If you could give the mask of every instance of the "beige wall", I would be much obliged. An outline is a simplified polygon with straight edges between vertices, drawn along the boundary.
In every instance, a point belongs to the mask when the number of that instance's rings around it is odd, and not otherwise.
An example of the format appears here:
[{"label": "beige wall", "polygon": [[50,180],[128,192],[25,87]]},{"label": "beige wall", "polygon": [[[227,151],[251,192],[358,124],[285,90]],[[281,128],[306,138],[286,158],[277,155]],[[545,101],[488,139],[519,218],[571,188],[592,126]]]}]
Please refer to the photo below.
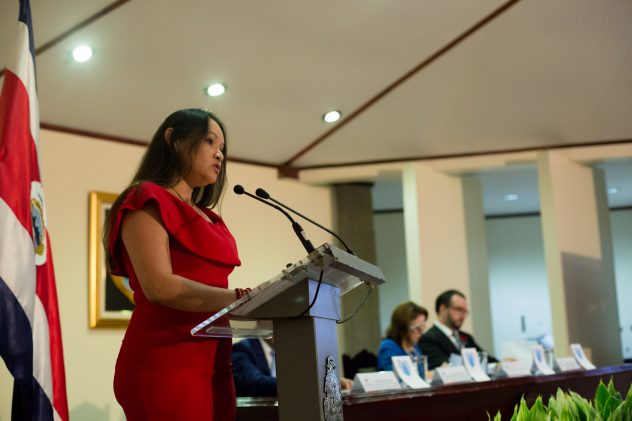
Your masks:
[{"label": "beige wall", "polygon": [[[119,330],[89,330],[88,325],[88,270],[87,266],[88,218],[88,193],[93,190],[116,193],[123,189],[130,178],[143,152],[143,148],[47,131],[42,131],[40,162],[47,201],[48,221],[56,272],[64,345],[69,405],[72,419],[97,421],[122,420],[122,413],[112,394],[113,368],[123,331]],[[285,264],[304,256],[304,252],[285,217],[247,197],[239,197],[228,191],[222,207],[223,215],[237,240],[243,264],[230,278],[231,287],[256,285],[277,273]],[[371,181],[382,171],[401,171],[407,163],[302,171],[301,180],[309,185],[292,180],[278,180],[276,170],[237,164],[229,165],[229,188],[238,182],[253,192],[260,185],[279,199],[292,205],[326,226],[333,227],[333,198],[329,188],[313,185],[346,182]],[[519,161],[536,160],[536,152],[436,161],[421,166],[426,177],[433,175],[433,170],[446,173],[431,183],[427,178],[421,180],[427,187],[421,193],[430,194],[442,185],[457,183],[447,175],[506,165]],[[455,278],[464,278],[468,260],[464,250],[455,261],[450,242],[441,242],[444,248],[437,256],[436,268],[454,265]],[[595,160],[616,155],[629,157],[632,153],[628,146],[607,149],[587,148],[567,151],[574,160]],[[0,374],[0,421],[10,420],[11,378],[2,364]],[[420,281],[408,284],[410,296],[427,304],[424,296],[433,298],[443,287],[441,276],[424,291]],[[314,245],[329,241],[331,237],[306,223],[302,223]],[[428,210],[415,208],[413,212],[421,224],[427,217]],[[419,279],[423,268],[419,265],[414,271],[409,268],[409,277]],[[451,195],[455,203],[463,200],[460,190]],[[438,218],[447,216],[442,212]],[[450,231],[452,237],[459,237]],[[427,232],[435,232],[429,227]]]},{"label": "beige wall", "polygon": [[[580,343],[593,350],[594,361],[599,365],[621,362],[612,258],[603,181],[595,177],[590,165],[610,159],[631,159],[632,146],[626,144],[562,149],[430,160],[316,169],[301,171],[300,179],[312,183],[371,182],[384,175],[386,179],[395,174],[402,174],[406,256],[409,298],[426,305],[433,302],[437,294],[449,287],[456,287],[470,296],[473,316],[467,319],[464,328],[472,331],[485,347],[492,347],[491,318],[488,291],[481,284],[487,282],[487,258],[482,250],[472,250],[474,246],[485,247],[480,192],[462,190],[461,177],[518,165],[538,165],[540,178],[555,180],[539,186],[543,213],[553,217],[543,219],[543,232],[545,241],[555,253],[547,260],[554,326],[556,353],[567,354],[570,341]],[[557,157],[549,172],[555,177],[546,176],[541,156]],[[579,178],[577,169],[585,165],[586,175]],[[597,337],[592,333],[597,330],[605,335]]]},{"label": "beige wall", "polygon": [[[105,192],[118,193],[126,186],[144,152],[144,148],[47,131],[41,133],[40,164],[47,203],[48,223],[55,267],[65,358],[69,409],[72,420],[107,421],[125,419],[114,397],[112,389],[113,370],[123,331],[116,329],[91,330],[88,326],[88,192],[95,190]],[[222,204],[222,214],[237,240],[242,264],[230,278],[230,287],[254,286],[275,275],[288,263],[304,256],[305,252],[295,236],[287,219],[278,212],[244,196],[237,196],[229,189]],[[294,180],[278,180],[276,170],[240,164],[230,164],[228,168],[229,188],[238,183],[253,191],[262,186],[278,199],[286,202],[326,226],[332,226],[332,197],[328,188],[307,186]],[[10,421],[12,380],[3,363],[0,370],[0,421]],[[303,227],[316,247],[331,238],[305,222]]]}]

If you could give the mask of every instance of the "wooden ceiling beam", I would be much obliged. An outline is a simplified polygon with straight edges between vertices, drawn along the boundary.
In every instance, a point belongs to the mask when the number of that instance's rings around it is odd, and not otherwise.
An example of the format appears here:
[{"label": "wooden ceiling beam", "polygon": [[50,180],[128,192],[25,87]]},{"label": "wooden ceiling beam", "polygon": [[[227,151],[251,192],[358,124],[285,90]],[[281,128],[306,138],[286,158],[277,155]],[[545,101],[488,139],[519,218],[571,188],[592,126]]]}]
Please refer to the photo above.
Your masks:
[{"label": "wooden ceiling beam", "polygon": [[[117,0],[107,6],[99,11],[80,22],[51,40],[36,48],[35,51],[36,56],[44,52],[60,43],[75,33],[112,12],[121,6],[131,1],[132,0]],[[0,78],[4,75],[6,68],[3,68],[0,72]]]}]

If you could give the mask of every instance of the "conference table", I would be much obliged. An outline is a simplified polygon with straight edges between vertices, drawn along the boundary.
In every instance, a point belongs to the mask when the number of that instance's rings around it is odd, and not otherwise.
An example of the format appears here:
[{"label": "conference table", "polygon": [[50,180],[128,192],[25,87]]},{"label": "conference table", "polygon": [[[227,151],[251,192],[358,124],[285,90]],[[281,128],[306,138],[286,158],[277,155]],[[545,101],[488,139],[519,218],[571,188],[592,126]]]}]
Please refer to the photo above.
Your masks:
[{"label": "conference table", "polygon": [[[569,389],[592,401],[597,386],[600,380],[607,384],[611,378],[617,390],[625,396],[632,383],[632,364],[625,365],[599,368],[592,370],[567,372],[544,376],[532,376],[494,379],[488,382],[468,383],[440,386],[417,390],[406,389],[393,391],[348,394],[343,399],[344,421],[374,420],[480,420],[488,420],[488,413],[493,416],[500,410],[503,420],[510,420],[515,406],[523,395],[530,406],[540,394],[546,400],[560,388],[565,391]],[[274,398],[238,398],[237,421],[269,421],[278,420],[278,401]]]}]

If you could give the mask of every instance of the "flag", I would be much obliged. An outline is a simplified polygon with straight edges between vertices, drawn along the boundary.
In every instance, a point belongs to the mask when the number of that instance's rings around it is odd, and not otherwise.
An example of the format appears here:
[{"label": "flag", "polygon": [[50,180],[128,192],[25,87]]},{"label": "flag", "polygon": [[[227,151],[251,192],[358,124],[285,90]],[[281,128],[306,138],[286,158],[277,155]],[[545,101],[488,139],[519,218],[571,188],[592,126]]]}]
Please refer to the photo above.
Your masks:
[{"label": "flag", "polygon": [[39,121],[35,74],[34,49],[29,0],[20,0],[15,52],[6,69],[0,99],[0,355],[14,378],[12,420],[68,420],[68,412],[60,324],[50,243],[47,230],[45,208],[38,159]]}]

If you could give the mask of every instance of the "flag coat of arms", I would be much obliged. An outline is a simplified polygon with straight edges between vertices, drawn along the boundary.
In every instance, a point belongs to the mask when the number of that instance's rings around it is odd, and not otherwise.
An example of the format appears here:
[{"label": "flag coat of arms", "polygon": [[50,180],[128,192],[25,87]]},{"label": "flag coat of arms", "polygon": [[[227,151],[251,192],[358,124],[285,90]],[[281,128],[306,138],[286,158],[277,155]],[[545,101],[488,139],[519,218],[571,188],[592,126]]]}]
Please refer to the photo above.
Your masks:
[{"label": "flag coat of arms", "polygon": [[8,60],[0,96],[0,355],[14,378],[12,420],[68,420],[68,414],[61,333],[51,249],[47,229],[46,210],[38,163],[39,117],[35,74],[34,47],[29,0],[20,0],[20,5],[15,42],[15,53]]}]

